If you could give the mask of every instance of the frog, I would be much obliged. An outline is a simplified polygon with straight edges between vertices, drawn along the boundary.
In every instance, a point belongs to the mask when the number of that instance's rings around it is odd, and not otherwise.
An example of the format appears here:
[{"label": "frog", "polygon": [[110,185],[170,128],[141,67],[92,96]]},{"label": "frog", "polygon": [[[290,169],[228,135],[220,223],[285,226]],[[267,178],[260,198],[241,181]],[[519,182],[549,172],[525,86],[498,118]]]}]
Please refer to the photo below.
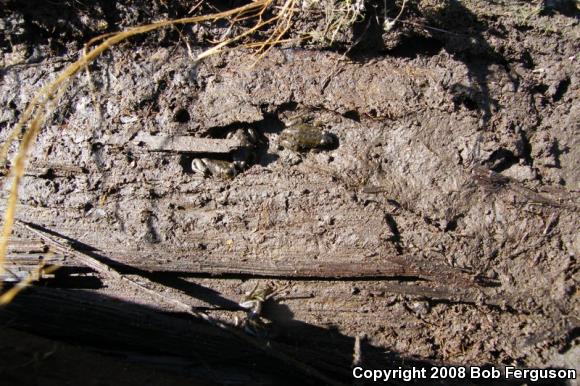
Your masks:
[{"label": "frog", "polygon": [[192,160],[191,167],[194,173],[202,175],[204,177],[214,176],[219,178],[228,179],[232,179],[238,174],[234,162],[205,158],[197,158]]},{"label": "frog", "polygon": [[239,147],[231,153],[232,161],[219,159],[201,158],[197,158],[193,159],[191,165],[192,171],[205,177],[213,176],[218,178],[227,179],[233,179],[235,176],[249,168],[256,158],[256,147],[259,142],[257,133],[252,129],[239,129],[226,135],[226,139],[235,139],[239,142]]},{"label": "frog", "polygon": [[248,129],[239,129],[228,134],[225,138],[232,139],[237,139],[241,146],[232,153],[233,164],[236,169],[241,172],[247,169],[250,165],[256,161],[256,150],[257,146],[260,142],[258,135],[255,130],[250,128]]},{"label": "frog", "polygon": [[242,300],[239,304],[241,308],[248,310],[251,315],[256,316],[260,316],[262,309],[262,304],[271,298],[277,293],[271,285],[266,285],[261,288],[257,283],[253,290],[245,294]]},{"label": "frog", "polygon": [[311,151],[319,151],[331,148],[337,144],[337,140],[336,136],[323,129],[321,122],[316,122],[310,123],[303,118],[291,121],[282,132],[280,135],[279,145],[283,148],[297,152],[304,153]]},{"label": "frog", "polygon": [[263,304],[273,298],[282,291],[288,288],[289,285],[278,287],[271,283],[261,286],[257,283],[252,291],[246,293],[238,305],[246,311],[246,317],[239,323],[235,325],[240,325],[247,334],[260,338],[272,337],[276,330],[274,324],[265,318],[263,314]]}]

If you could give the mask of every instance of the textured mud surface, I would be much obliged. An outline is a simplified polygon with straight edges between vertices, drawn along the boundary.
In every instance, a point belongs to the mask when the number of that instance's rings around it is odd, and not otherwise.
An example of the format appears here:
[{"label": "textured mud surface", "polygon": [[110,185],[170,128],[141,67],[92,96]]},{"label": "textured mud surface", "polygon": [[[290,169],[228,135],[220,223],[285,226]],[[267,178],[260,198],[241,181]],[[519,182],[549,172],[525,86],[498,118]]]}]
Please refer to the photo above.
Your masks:
[{"label": "textured mud surface", "polygon": [[[513,364],[524,367],[571,366],[577,358],[578,311],[579,197],[580,186],[578,20],[571,14],[556,12],[534,13],[537,4],[522,2],[509,3],[422,1],[409,9],[408,23],[388,33],[366,28],[366,43],[347,56],[332,50],[276,48],[254,65],[252,55],[238,50],[193,65],[196,36],[218,32],[202,28],[189,32],[192,53],[173,30],[113,49],[70,84],[30,156],[18,217],[69,237],[126,266],[156,273],[174,298],[227,320],[243,315],[236,306],[243,294],[269,278],[286,288],[269,314],[279,331],[272,339],[307,347],[313,341],[330,348],[336,341],[337,363],[349,364],[354,336],[362,336],[377,361],[384,352],[406,358],[461,364]],[[76,21],[50,39],[45,17],[16,9],[2,12],[5,34],[2,42],[4,67],[0,73],[0,134],[5,135],[36,90],[50,80],[77,55],[78,44],[113,22],[97,12]],[[204,151],[153,151],[138,135],[224,139],[236,130],[251,128],[261,136],[254,164],[230,180],[199,176],[190,167],[195,158],[231,160],[229,154]],[[332,148],[300,153],[279,146],[282,131],[298,115],[306,115],[339,140]],[[147,297],[98,280],[92,291],[160,307]],[[148,20],[117,10],[122,26]],[[173,13],[161,4],[149,11],[158,18]],[[35,236],[21,229],[16,233],[21,243],[31,243]],[[32,252],[15,244],[11,259]],[[71,265],[69,255],[55,257]],[[128,10],[142,10],[136,2]]]}]

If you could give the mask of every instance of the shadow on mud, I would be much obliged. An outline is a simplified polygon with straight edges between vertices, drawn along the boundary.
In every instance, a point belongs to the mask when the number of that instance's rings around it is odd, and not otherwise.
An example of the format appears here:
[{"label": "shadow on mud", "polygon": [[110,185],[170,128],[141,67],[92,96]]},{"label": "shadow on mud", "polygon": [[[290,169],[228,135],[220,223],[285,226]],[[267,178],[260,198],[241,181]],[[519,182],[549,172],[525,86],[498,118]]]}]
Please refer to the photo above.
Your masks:
[{"label": "shadow on mud", "polygon": [[[322,328],[292,319],[292,313],[283,306],[277,306],[277,336],[272,339],[259,339],[270,348],[264,351],[241,340],[232,334],[186,314],[161,312],[157,309],[124,301],[92,292],[43,287],[30,288],[20,295],[7,307],[0,310],[0,327],[4,326],[79,346],[124,360],[143,364],[197,380],[213,381],[219,384],[325,384],[305,372],[301,371],[292,365],[272,356],[269,352],[279,351],[304,363],[339,383],[352,384],[353,350],[356,339],[341,334],[338,330]],[[405,358],[394,352],[389,352],[369,344],[362,338],[358,365],[366,369],[392,369],[427,368],[444,364]],[[521,384],[502,380],[493,383],[473,380],[471,384],[489,384],[502,385]],[[465,384],[461,382],[441,381],[440,385]],[[391,384],[409,384],[395,381]],[[413,384],[429,384],[419,381]]]},{"label": "shadow on mud", "polygon": [[[17,23],[14,28],[8,27],[4,34],[0,34],[0,48],[10,48],[14,45],[22,43],[30,47],[29,52],[33,56],[32,45],[47,45],[53,54],[60,55],[69,53],[70,48],[69,43],[76,45],[80,48],[85,42],[104,33],[115,32],[123,28],[152,22],[155,14],[164,13],[169,18],[177,18],[187,14],[191,8],[191,4],[184,2],[149,2],[148,7],[148,12],[136,13],[131,11],[134,1],[125,2],[116,0],[81,1],[75,0],[57,0],[48,2],[41,0],[27,0],[11,1],[2,1],[0,9],[0,16],[9,15],[15,15],[13,20]],[[167,41],[175,41],[179,39],[179,32],[171,31],[162,37]],[[226,8],[235,6],[234,2],[220,1],[213,5]],[[17,25],[23,23],[23,30]]]},{"label": "shadow on mud", "polygon": [[[307,368],[311,368],[337,383],[352,384],[353,352],[358,351],[356,364],[369,369],[429,368],[445,364],[432,361],[403,357],[398,353],[374,346],[361,339],[360,350],[355,349],[356,339],[342,334],[335,328],[322,328],[294,319],[294,314],[288,306],[269,300],[264,303],[262,316],[271,322],[264,337],[254,337],[255,345],[202,319],[186,313],[169,312],[77,288],[95,288],[90,286],[66,286],[58,288],[58,281],[46,285],[29,288],[21,294],[6,308],[0,308],[0,328],[4,326],[98,351],[129,361],[158,367],[162,370],[197,379],[230,384],[323,384]],[[210,305],[205,310],[241,310],[239,305],[212,289],[185,280],[177,276],[145,271],[121,264],[106,257],[90,246],[69,238],[68,243],[85,254],[126,274],[137,274],[157,284],[176,289]],[[292,358],[307,366],[302,368],[283,359],[275,353]],[[499,379],[497,385],[518,384]],[[443,382],[438,384],[465,384],[461,382]],[[491,384],[474,380],[471,384]],[[65,239],[62,235],[42,229]],[[88,281],[94,284],[94,277],[89,277]],[[407,384],[396,380],[394,384]],[[414,384],[427,384],[420,381]]]},{"label": "shadow on mud", "polygon": [[[373,57],[380,56],[389,56],[407,58],[427,57],[438,55],[443,49],[457,60],[464,63],[468,71],[468,84],[451,84],[446,86],[455,103],[468,109],[480,111],[484,126],[489,123],[497,102],[491,97],[489,87],[490,66],[496,64],[508,67],[508,60],[494,49],[486,40],[483,33],[490,28],[458,0],[449,0],[446,6],[432,12],[418,9],[417,5],[408,3],[401,17],[391,30],[385,30],[385,26],[397,16],[399,9],[389,2],[388,9],[384,8],[383,2],[372,2],[365,19],[353,25],[353,47],[348,51],[350,59],[363,62]],[[519,84],[516,78],[511,78],[512,84],[517,88]],[[494,30],[489,33],[501,35],[501,31]]]}]

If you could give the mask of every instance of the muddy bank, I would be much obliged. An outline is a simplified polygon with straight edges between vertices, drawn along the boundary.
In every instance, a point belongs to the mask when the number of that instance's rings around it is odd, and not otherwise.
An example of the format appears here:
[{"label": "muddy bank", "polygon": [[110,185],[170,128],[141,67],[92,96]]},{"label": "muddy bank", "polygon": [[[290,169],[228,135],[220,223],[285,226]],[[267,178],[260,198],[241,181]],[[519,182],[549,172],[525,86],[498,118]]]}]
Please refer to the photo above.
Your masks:
[{"label": "muddy bank", "polygon": [[[350,348],[354,336],[365,336],[374,360],[382,361],[381,350],[407,358],[462,364],[517,365],[527,367],[564,366],[576,350],[579,306],[577,294],[579,238],[578,195],[579,182],[577,18],[556,12],[533,13],[531,4],[450,6],[453,2],[420,2],[400,29],[381,32],[374,44],[348,52],[291,47],[275,49],[256,64],[249,51],[232,51],[195,65],[190,58],[203,49],[163,34],[114,49],[91,66],[90,73],[73,80],[33,149],[22,191],[18,218],[53,230],[125,266],[153,272],[175,298],[228,320],[244,315],[235,307],[243,293],[269,278],[289,286],[280,303],[284,317],[270,315],[283,331],[270,339],[306,346],[313,340],[328,348],[334,338]],[[75,51],[49,55],[47,42],[23,39],[22,46],[46,54],[26,56],[2,69],[0,122],[3,136],[14,123],[30,96],[73,59]],[[252,128],[257,134],[253,160],[231,180],[196,174],[191,165],[195,159],[234,161],[229,150],[194,148],[204,140],[229,141],[228,135]],[[281,146],[281,137],[298,115],[336,137],[336,146],[303,153]],[[143,135],[191,139],[192,149],[158,151],[140,139]],[[155,301],[103,282],[91,291],[158,306]],[[4,50],[4,62],[17,59],[18,49]],[[54,257],[66,265],[75,260],[63,253]],[[341,352],[336,362],[344,366],[351,353]],[[34,240],[34,235],[21,230],[17,237]],[[75,31],[60,40],[75,44]],[[12,260],[23,253],[13,246]],[[15,12],[3,19],[29,16]]]}]

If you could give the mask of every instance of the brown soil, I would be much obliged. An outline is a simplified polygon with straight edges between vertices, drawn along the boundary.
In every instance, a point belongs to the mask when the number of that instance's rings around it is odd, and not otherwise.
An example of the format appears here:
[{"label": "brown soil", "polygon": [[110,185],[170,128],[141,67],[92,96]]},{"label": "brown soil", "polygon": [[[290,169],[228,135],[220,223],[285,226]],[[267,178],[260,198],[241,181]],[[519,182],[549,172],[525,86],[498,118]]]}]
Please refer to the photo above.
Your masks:
[{"label": "brown soil", "polygon": [[[228,322],[245,316],[237,305],[244,293],[269,280],[286,289],[263,311],[278,332],[259,338],[279,344],[327,375],[348,383],[354,337],[363,337],[362,358],[384,369],[401,361],[471,365],[580,368],[578,341],[580,303],[578,293],[580,159],[579,44],[580,27],[573,8],[538,10],[538,2],[492,2],[416,1],[392,31],[382,31],[378,22],[384,10],[378,7],[328,49],[316,44],[274,49],[254,66],[252,53],[237,49],[195,65],[190,58],[203,50],[200,39],[220,36],[227,25],[209,25],[167,30],[114,48],[71,83],[42,132],[31,154],[17,218],[38,225],[66,244],[106,260],[128,277],[148,276],[148,287]],[[99,33],[187,13],[187,2],[118,2],[102,0],[91,5],[70,1],[58,9],[44,1],[7,2],[0,14],[4,32],[0,39],[3,66],[0,72],[0,134],[5,136],[36,91],[76,58],[82,43]],[[192,158],[229,156],[196,152],[150,151],[136,134],[225,138],[230,131],[252,127],[261,136],[256,163],[230,181],[193,174]],[[83,268],[73,255],[61,251],[51,258],[67,267],[38,290],[87,296],[82,301],[97,307],[120,301],[140,304],[149,314],[167,313],[179,323],[188,318],[149,294]],[[106,332],[89,339],[77,323],[87,323],[80,312],[77,322],[56,306],[44,309],[60,318],[68,334],[58,334],[18,303],[33,305],[26,292],[0,315],[11,327],[89,349],[121,339]],[[302,154],[278,147],[280,134],[293,117],[305,113],[339,139],[336,148]],[[21,226],[12,245],[8,263],[18,270],[46,252],[45,240]],[[248,383],[252,373],[265,385],[280,374],[260,369],[260,360],[249,366],[236,357],[226,366],[208,358],[207,367],[240,374],[226,382]],[[161,370],[187,377],[200,376],[177,359],[191,355],[174,349],[172,365]],[[146,350],[128,338],[126,346],[110,348],[106,355]],[[311,18],[299,19],[296,32],[314,25]],[[159,363],[142,354],[141,361],[159,369]],[[310,359],[326,355],[323,364]],[[204,369],[205,379],[217,379]]]}]

